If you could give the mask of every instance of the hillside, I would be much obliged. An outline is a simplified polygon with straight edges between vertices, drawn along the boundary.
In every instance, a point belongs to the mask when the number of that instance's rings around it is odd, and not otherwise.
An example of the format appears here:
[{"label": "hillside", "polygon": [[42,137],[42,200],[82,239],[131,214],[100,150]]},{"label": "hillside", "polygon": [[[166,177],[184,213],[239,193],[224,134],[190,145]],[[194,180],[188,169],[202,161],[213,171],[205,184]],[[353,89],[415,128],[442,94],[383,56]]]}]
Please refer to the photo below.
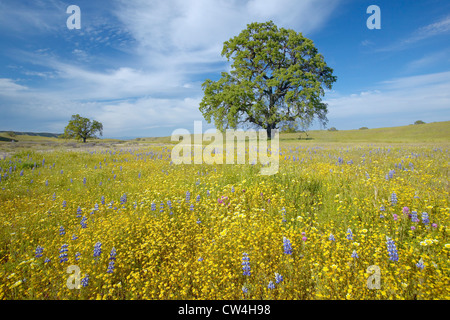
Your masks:
[{"label": "hillside", "polygon": [[[373,142],[396,143],[433,142],[450,142],[450,121],[443,121],[417,125],[413,125],[393,127],[378,128],[361,130],[340,130],[336,131],[320,130],[314,130],[308,131],[308,136],[304,133],[297,132],[295,133],[280,133],[280,141],[292,143],[297,142],[307,143],[334,142],[340,143],[355,142]],[[155,137],[139,138],[132,140],[141,143],[171,143],[175,144],[178,142],[171,142],[170,137]]]}]

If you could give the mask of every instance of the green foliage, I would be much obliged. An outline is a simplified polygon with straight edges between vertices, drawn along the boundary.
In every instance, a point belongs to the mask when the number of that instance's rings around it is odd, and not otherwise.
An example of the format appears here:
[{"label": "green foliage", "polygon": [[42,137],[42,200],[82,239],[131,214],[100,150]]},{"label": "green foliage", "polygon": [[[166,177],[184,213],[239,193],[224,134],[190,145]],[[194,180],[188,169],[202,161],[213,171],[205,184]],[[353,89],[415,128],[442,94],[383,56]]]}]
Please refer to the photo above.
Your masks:
[{"label": "green foliage", "polygon": [[416,125],[421,124],[425,124],[425,122],[421,120],[417,120],[417,122],[416,120],[414,124]]},{"label": "green foliage", "polygon": [[369,128],[367,127],[360,127],[359,130],[366,130]]},{"label": "green foliage", "polygon": [[202,86],[204,95],[199,108],[205,118],[210,124],[213,119],[217,129],[237,128],[238,124],[249,123],[265,129],[269,137],[278,124],[287,121],[301,121],[302,125],[308,127],[316,116],[323,125],[327,122],[327,105],[321,101],[325,88],[331,89],[333,83],[337,78],[332,75],[333,70],[327,66],[322,55],[318,51],[311,40],[291,29],[277,28],[273,21],[263,23],[251,23],[237,36],[225,42],[222,53],[228,60],[233,60],[230,73],[222,72],[220,80],[214,81],[207,79]]},{"label": "green foliage", "polygon": [[339,131],[334,127],[332,127],[327,130],[329,131]]},{"label": "green foliage", "polygon": [[90,138],[97,138],[96,133],[98,132],[100,136],[102,135],[103,125],[99,122],[95,120],[92,121],[87,118],[82,117],[78,114],[74,115],[73,116],[66,127],[62,136],[64,138],[73,138],[79,140],[83,140],[83,142]]}]

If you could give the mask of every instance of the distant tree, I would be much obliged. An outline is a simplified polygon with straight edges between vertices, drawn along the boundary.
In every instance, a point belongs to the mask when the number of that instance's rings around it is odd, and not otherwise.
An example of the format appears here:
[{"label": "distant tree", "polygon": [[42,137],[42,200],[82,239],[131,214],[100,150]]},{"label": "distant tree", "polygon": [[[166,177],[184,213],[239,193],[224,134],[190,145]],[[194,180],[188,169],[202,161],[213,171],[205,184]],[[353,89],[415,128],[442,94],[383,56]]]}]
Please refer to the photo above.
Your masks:
[{"label": "distant tree", "polygon": [[369,128],[367,127],[363,127],[359,128],[359,130],[365,130]]},{"label": "distant tree", "polygon": [[425,122],[421,120],[417,120],[417,122],[416,120],[414,124],[416,125],[421,124],[425,124]]},{"label": "distant tree", "polygon": [[96,133],[98,132],[101,137],[102,135],[103,125],[99,122],[95,120],[91,121],[90,119],[82,117],[78,114],[72,115],[72,117],[68,124],[65,128],[64,133],[62,137],[67,139],[72,138],[79,140],[81,140],[85,143],[87,139],[92,138],[97,138]]},{"label": "distant tree", "polygon": [[12,131],[8,131],[7,134],[11,137],[15,137],[16,135],[16,133]]},{"label": "distant tree", "polygon": [[334,127],[332,127],[327,130],[329,131],[339,131]]},{"label": "distant tree", "polygon": [[309,124],[315,116],[324,125],[327,121],[327,104],[321,101],[326,88],[330,89],[337,78],[333,74],[333,69],[327,66],[323,57],[318,51],[312,40],[291,29],[278,28],[273,22],[269,21],[265,23],[252,23],[236,37],[224,42],[222,53],[228,60],[232,59],[231,71],[222,73],[219,81],[206,80],[202,85],[204,96],[200,104],[200,110],[208,123],[214,120],[215,126],[222,131],[228,128],[236,128],[240,124],[251,124],[266,130],[268,138],[272,138],[272,131],[284,122],[302,120]]}]

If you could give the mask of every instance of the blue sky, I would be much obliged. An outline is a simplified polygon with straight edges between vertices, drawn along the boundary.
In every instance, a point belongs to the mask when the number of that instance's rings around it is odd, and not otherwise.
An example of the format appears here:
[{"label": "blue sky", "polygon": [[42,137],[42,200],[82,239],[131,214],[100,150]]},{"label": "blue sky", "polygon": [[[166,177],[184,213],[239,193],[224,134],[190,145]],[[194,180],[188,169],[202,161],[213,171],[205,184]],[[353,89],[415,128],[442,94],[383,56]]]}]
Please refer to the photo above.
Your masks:
[{"label": "blue sky", "polygon": [[[418,119],[428,122],[450,120],[450,2],[433,0],[423,1],[303,0],[249,0],[245,1],[179,0],[149,1],[137,0],[85,1],[35,0],[31,1],[0,0],[0,130],[29,131],[62,133],[71,115],[77,114],[103,122],[104,128],[103,137],[126,138],[170,135],[176,128],[185,128],[193,132],[194,121],[203,119],[198,107],[203,95],[201,84],[207,78],[217,80],[221,72],[229,70],[229,63],[220,55],[224,42],[237,35],[250,23],[272,20],[277,26],[296,30],[313,41],[338,79],[323,100],[329,104],[328,125],[341,129],[356,129],[363,126],[371,128],[411,124]],[[66,21],[70,15],[65,11],[69,5],[78,5],[81,10],[81,29],[67,29]],[[365,11],[369,5],[379,5],[381,12],[381,29],[367,29],[366,22],[370,15]],[[203,130],[213,127],[204,122]]]}]

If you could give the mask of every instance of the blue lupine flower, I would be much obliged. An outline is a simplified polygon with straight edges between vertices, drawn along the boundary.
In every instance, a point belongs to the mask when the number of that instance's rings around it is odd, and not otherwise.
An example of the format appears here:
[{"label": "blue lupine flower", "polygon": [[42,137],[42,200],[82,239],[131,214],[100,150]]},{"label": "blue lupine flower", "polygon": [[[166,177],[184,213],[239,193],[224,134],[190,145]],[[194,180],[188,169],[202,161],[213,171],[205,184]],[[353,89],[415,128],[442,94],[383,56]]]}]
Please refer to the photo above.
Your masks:
[{"label": "blue lupine flower", "polygon": [[390,179],[392,179],[394,174],[395,174],[395,170],[390,170],[388,174]]},{"label": "blue lupine flower", "polygon": [[[19,175],[22,176],[23,176],[24,170],[23,169],[21,170]],[[1,175],[0,177],[1,179]]]},{"label": "blue lupine flower", "polygon": [[140,180],[141,176],[141,172],[139,172],[138,177]]},{"label": "blue lupine flower", "polygon": [[93,255],[94,259],[95,257],[99,257],[100,256],[102,251],[101,250],[101,244],[102,246],[101,242],[97,242],[94,247],[94,251]]},{"label": "blue lupine flower", "polygon": [[163,212],[164,210],[164,204],[162,201],[160,204],[160,212]]},{"label": "blue lupine flower", "polygon": [[99,209],[99,207],[97,203],[95,203],[94,207],[94,211],[98,211]]},{"label": "blue lupine flower", "polygon": [[283,277],[278,273],[275,273],[275,280],[277,284],[283,281]]},{"label": "blue lupine flower", "polygon": [[52,200],[55,201],[56,199],[56,193],[54,193],[52,197]]},{"label": "blue lupine flower", "polygon": [[354,250],[351,255],[352,258],[358,258],[359,257],[356,251],[357,250]]},{"label": "blue lupine flower", "polygon": [[391,204],[393,205],[397,204],[398,201],[396,193],[395,192],[391,194]]},{"label": "blue lupine flower", "polygon": [[104,206],[105,204],[105,198],[103,195],[101,198],[101,202]]},{"label": "blue lupine flower", "polygon": [[63,226],[60,226],[59,233],[61,235],[65,235],[65,230]]},{"label": "blue lupine flower", "polygon": [[273,281],[269,281],[268,288],[272,290],[273,289],[275,289],[275,285],[274,285]]},{"label": "blue lupine flower", "polygon": [[110,253],[109,263],[107,271],[107,273],[113,273],[115,264],[116,256],[116,249],[113,247]]},{"label": "blue lupine flower", "polygon": [[79,218],[80,218],[82,214],[82,210],[79,206],[77,209],[77,213],[76,217]]},{"label": "blue lupine flower", "polygon": [[245,276],[249,276],[251,275],[250,264],[249,260],[248,253],[244,252],[243,254],[242,261],[243,275]]},{"label": "blue lupine flower", "polygon": [[418,218],[417,213],[416,211],[412,211],[411,216],[412,223],[413,222],[420,222],[420,220]]},{"label": "blue lupine flower", "polygon": [[152,202],[151,205],[151,211],[155,211],[156,209],[156,207],[155,203]]},{"label": "blue lupine flower", "polygon": [[231,188],[231,192],[233,192],[234,194],[235,190],[234,186],[233,185]]},{"label": "blue lupine flower", "polygon": [[422,257],[416,265],[419,269],[424,269],[425,266],[423,262],[423,261]]},{"label": "blue lupine flower", "polygon": [[51,260],[47,258],[45,258],[44,263],[49,263]]},{"label": "blue lupine flower", "polygon": [[392,261],[398,261],[398,254],[397,249],[393,240],[388,237],[386,237],[387,243],[386,241],[388,254],[389,255],[389,259]]},{"label": "blue lupine flower", "polygon": [[67,254],[68,250],[68,246],[67,244],[63,244],[61,247],[60,252],[59,250],[60,254],[59,256],[60,260],[60,264],[61,263],[68,261],[68,256]]},{"label": "blue lupine flower", "polygon": [[172,209],[172,204],[170,200],[167,201],[167,207],[168,205],[169,209]]},{"label": "blue lupine flower", "polygon": [[189,210],[192,211],[194,210],[194,206],[195,205],[191,204]]},{"label": "blue lupine flower", "polygon": [[89,276],[90,275],[86,274],[85,275],[81,280],[81,284],[83,287],[87,287],[89,282]]},{"label": "blue lupine flower", "polygon": [[86,178],[84,176],[83,181],[84,186],[86,183]]},{"label": "blue lupine flower", "polygon": [[327,238],[331,241],[335,241],[335,238],[333,234],[330,234],[329,238]]},{"label": "blue lupine flower", "polygon": [[125,194],[124,193],[120,199],[120,202],[122,205],[126,203],[127,201],[127,195]]},{"label": "blue lupine flower", "polygon": [[290,241],[290,240],[285,237],[283,237],[283,243],[284,253],[289,255],[292,254],[292,247]]},{"label": "blue lupine flower", "polygon": [[81,221],[80,223],[82,228],[87,228],[87,223],[86,225],[87,219],[87,218],[88,217],[84,216]]},{"label": "blue lupine flower", "polygon": [[78,261],[81,255],[81,253],[77,252],[75,255],[75,260]]},{"label": "blue lupine flower", "polygon": [[188,190],[186,193],[186,197],[185,198],[186,202],[189,202],[190,200],[190,193]]},{"label": "blue lupine flower", "polygon": [[198,258],[199,263],[200,262],[204,260],[201,256],[200,258]]},{"label": "blue lupine flower", "polygon": [[196,198],[196,201],[199,202],[201,197],[200,196],[199,194]]},{"label": "blue lupine flower", "polygon": [[429,218],[428,213],[424,212],[422,212],[422,220],[423,224],[428,224],[429,222]]},{"label": "blue lupine flower", "polygon": [[45,181],[45,186],[48,186],[48,180]]},{"label": "blue lupine flower", "polygon": [[353,234],[350,228],[348,228],[347,233],[346,239],[347,238],[349,240],[353,240]]},{"label": "blue lupine flower", "polygon": [[206,191],[208,198],[210,195],[210,191],[208,189],[207,192]]},{"label": "blue lupine flower", "polygon": [[244,294],[248,292],[248,288],[244,286],[243,285],[242,290]]},{"label": "blue lupine flower", "polygon": [[42,257],[43,249],[44,248],[38,245],[35,251],[35,257],[37,258]]},{"label": "blue lupine flower", "polygon": [[77,240],[78,238],[74,233],[71,239],[72,240]]}]

